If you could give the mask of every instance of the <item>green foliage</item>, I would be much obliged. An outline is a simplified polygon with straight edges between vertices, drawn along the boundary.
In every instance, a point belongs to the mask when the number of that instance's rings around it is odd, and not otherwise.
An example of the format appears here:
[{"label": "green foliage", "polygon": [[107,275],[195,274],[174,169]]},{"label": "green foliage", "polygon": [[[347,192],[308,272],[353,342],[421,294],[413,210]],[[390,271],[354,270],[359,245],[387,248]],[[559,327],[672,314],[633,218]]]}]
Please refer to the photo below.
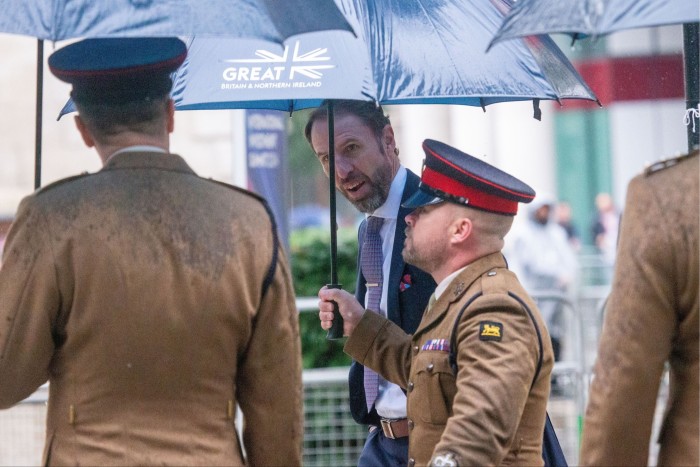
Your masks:
[{"label": "green foliage", "polygon": [[290,128],[288,141],[289,159],[289,165],[291,173],[304,174],[308,175],[313,174],[322,174],[322,169],[312,149],[304,135],[304,128],[312,109],[305,109],[293,113],[290,118],[291,127]]},{"label": "green foliage", "polygon": [[[290,236],[290,254],[296,297],[316,297],[319,289],[330,282],[330,233],[324,228],[308,228],[292,232]],[[326,332],[320,326],[317,307],[310,311],[301,311],[300,316],[300,328],[304,368],[318,368],[349,365],[351,360],[342,350],[345,339],[333,340],[326,340]],[[352,228],[340,228],[337,237],[337,270],[338,280],[345,290],[353,293],[355,286],[357,247],[356,230]]]}]

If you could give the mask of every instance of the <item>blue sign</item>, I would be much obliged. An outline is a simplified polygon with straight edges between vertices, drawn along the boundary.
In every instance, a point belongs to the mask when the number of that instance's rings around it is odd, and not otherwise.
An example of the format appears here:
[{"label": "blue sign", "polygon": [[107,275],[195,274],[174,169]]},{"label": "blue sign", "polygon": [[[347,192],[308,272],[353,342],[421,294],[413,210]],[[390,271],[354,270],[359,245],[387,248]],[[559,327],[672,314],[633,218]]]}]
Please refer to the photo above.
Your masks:
[{"label": "blue sign", "polygon": [[283,112],[271,110],[246,110],[245,115],[247,171],[248,177],[248,189],[266,198],[274,214],[280,238],[284,245],[288,248],[288,222],[286,196],[289,177],[287,159],[287,141],[286,120],[289,116]]}]

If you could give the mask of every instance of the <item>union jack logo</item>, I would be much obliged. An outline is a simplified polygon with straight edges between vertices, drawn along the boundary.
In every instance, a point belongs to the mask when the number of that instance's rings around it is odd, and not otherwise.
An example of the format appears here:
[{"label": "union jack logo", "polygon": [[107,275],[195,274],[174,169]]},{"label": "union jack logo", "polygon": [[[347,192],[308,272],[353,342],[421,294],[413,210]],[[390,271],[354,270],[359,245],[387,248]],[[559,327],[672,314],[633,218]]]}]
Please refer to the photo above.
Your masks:
[{"label": "union jack logo", "polygon": [[267,50],[261,49],[255,50],[255,55],[261,58],[253,59],[230,59],[224,61],[232,63],[263,63],[272,64],[279,63],[289,67],[289,80],[294,79],[295,75],[299,74],[312,79],[319,79],[324,75],[320,70],[336,68],[334,64],[322,65],[299,64],[297,63],[320,62],[326,62],[332,59],[327,54],[328,48],[316,48],[304,53],[300,53],[300,41],[295,41],[293,52],[290,58],[289,46],[285,46],[283,53],[281,55]]}]

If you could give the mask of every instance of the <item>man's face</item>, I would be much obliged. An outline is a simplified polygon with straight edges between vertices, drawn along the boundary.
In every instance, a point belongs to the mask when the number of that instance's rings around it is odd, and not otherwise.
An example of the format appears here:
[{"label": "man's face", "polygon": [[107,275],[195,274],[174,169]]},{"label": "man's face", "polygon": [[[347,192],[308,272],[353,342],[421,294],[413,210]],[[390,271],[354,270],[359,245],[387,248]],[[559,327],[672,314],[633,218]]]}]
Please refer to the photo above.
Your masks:
[{"label": "man's face", "polygon": [[450,253],[447,247],[449,233],[448,229],[454,218],[454,214],[449,203],[443,202],[438,204],[425,206],[418,208],[406,216],[406,236],[402,253],[404,261],[431,273],[444,265],[446,258]]},{"label": "man's face", "polygon": [[[335,136],[335,178],[337,190],[361,212],[372,213],[386,201],[393,178],[399,166],[398,158],[394,153],[395,145],[392,128],[388,125],[384,128],[382,137],[378,138],[357,116],[350,114],[342,114],[334,119]],[[328,157],[329,151],[327,120],[316,120],[313,125],[310,134],[312,147],[323,167],[325,174],[329,175]]]}]

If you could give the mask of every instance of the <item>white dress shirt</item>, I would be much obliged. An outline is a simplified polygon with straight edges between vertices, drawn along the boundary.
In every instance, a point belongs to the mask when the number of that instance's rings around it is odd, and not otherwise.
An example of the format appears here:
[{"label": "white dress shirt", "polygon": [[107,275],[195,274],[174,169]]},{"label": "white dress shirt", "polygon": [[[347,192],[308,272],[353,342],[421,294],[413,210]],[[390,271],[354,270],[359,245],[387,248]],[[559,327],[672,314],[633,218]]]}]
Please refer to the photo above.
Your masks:
[{"label": "white dress shirt", "polygon": [[[407,170],[404,166],[400,166],[392,182],[387,199],[384,204],[370,215],[385,219],[379,232],[382,240],[383,266],[382,270],[383,278],[382,293],[380,305],[380,312],[386,317],[387,311],[389,280],[397,221],[397,217],[407,177]],[[406,417],[406,397],[402,389],[398,386],[385,380],[379,376],[379,394],[375,404],[376,410],[380,417],[393,419]],[[365,295],[365,308],[367,305],[367,295]]]}]

